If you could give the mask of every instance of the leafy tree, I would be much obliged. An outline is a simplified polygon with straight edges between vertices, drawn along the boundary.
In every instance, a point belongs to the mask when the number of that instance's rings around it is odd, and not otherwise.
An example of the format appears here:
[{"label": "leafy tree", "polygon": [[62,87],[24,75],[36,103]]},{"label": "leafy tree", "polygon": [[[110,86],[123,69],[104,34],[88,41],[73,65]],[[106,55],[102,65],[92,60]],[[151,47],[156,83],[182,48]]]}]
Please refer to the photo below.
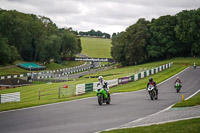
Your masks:
[{"label": "leafy tree", "polygon": [[18,52],[16,47],[14,46],[9,46],[10,50],[9,56],[10,56],[9,64],[10,62],[11,64],[15,62],[17,60],[21,59],[21,58]]},{"label": "leafy tree", "polygon": [[10,52],[9,45],[7,43],[7,39],[2,37],[2,35],[0,35],[0,58],[1,56],[0,60],[0,64],[5,64],[9,62],[10,58],[9,54]]},{"label": "leafy tree", "polygon": [[123,64],[121,65],[126,65],[125,54],[126,54],[124,50],[124,43],[125,39],[124,41],[125,37],[124,38],[125,33],[123,32],[122,32],[118,34],[112,38],[112,41],[111,54],[113,58],[116,62],[120,62]]},{"label": "leafy tree", "polygon": [[112,45],[111,54],[116,61],[121,62],[122,62],[123,65],[132,65],[136,63],[134,62],[141,63],[147,60],[147,56],[146,47],[148,45],[150,36],[151,36],[150,33],[148,26],[148,24],[151,22],[144,20],[146,19],[139,19],[136,24],[134,24],[128,27],[125,32],[115,36],[112,39]]},{"label": "leafy tree", "polygon": [[80,31],[79,34],[81,36],[88,36],[95,37],[106,38],[110,38],[110,34],[106,33],[102,33],[101,31],[96,31],[93,29],[87,32],[84,32]]},{"label": "leafy tree", "polygon": [[149,43],[149,40],[151,36],[148,26],[148,25],[150,22],[142,18],[137,21],[137,23],[131,26],[126,30],[127,36],[127,42],[125,47],[126,51],[126,60],[128,63],[128,65],[132,65],[136,63],[134,62],[141,63],[147,60],[147,55],[146,48]]},{"label": "leafy tree", "polygon": [[77,35],[76,39],[77,39],[78,50],[77,48],[77,53],[81,53],[82,49],[80,36],[79,38]]},{"label": "leafy tree", "polygon": [[67,30],[63,30],[61,34],[61,52],[63,57],[72,57],[76,55],[76,54],[80,52],[80,47],[79,45],[81,44],[78,44],[78,40],[76,39],[76,35],[75,35]]},{"label": "leafy tree", "polygon": [[112,38],[116,36],[118,34],[114,33],[112,34]]},{"label": "leafy tree", "polygon": [[152,34],[151,41],[150,39],[151,44],[149,45],[148,46],[148,53],[150,57],[154,57],[158,58],[162,57],[167,58],[165,57],[170,58],[176,55],[178,51],[182,51],[183,48],[180,45],[179,47],[179,43],[175,35],[175,33],[174,29],[176,25],[176,18],[177,17],[168,15],[166,16],[161,16],[161,17],[157,19],[152,21],[150,25],[150,30]]},{"label": "leafy tree", "polygon": [[200,39],[200,31],[198,30],[200,27],[200,9],[196,10],[192,10],[188,11],[185,10],[177,14],[177,24],[175,28],[176,34],[177,36],[184,45],[186,53],[192,56],[198,53],[200,54],[200,43],[199,45]]},{"label": "leafy tree", "polygon": [[61,39],[56,35],[51,35],[51,36],[47,38],[44,42],[42,49],[40,53],[41,61],[45,63],[44,64],[50,63],[50,61],[52,58],[55,62],[56,61],[60,60],[60,56],[59,53],[61,46]]},{"label": "leafy tree", "polygon": [[[26,14],[18,12],[14,10],[8,11],[0,9],[0,34],[2,35],[1,41],[2,39],[2,48],[6,49],[3,51],[2,56],[4,55],[8,56],[9,55],[8,59],[2,57],[2,60],[7,63],[8,61],[13,62],[17,58],[21,56],[23,60],[28,61],[36,61],[49,62],[52,58],[55,62],[62,55],[60,54],[66,53],[70,56],[74,56],[76,53],[80,53],[82,49],[81,46],[81,42],[77,32],[72,30],[72,28],[67,29],[66,33],[62,34],[58,28],[49,18],[42,16],[37,16],[33,14]],[[66,51],[61,51],[61,42]],[[3,38],[7,38],[7,42]],[[12,50],[12,53],[8,52]]]},{"label": "leafy tree", "polygon": [[20,58],[20,57],[17,51],[16,47],[12,46],[9,46],[7,42],[9,41],[1,35],[0,36],[0,58],[1,56],[0,60],[0,64],[13,63],[15,61]]}]

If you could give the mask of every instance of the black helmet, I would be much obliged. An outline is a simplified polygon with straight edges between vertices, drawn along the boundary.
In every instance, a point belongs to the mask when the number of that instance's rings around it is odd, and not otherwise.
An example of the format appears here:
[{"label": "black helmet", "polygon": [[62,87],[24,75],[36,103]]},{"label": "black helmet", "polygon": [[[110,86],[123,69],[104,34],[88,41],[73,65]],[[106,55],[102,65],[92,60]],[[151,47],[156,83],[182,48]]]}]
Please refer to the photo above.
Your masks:
[{"label": "black helmet", "polygon": [[149,78],[149,82],[152,82],[153,80],[153,78]]}]

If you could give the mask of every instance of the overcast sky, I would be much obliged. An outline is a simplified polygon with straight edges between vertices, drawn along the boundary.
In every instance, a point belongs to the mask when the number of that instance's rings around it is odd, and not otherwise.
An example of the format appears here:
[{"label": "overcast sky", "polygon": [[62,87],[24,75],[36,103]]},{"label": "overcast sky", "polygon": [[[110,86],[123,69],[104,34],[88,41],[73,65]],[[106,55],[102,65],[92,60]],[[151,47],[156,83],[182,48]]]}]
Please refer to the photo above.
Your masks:
[{"label": "overcast sky", "polygon": [[144,18],[150,20],[153,18],[157,18],[164,15],[174,15],[179,12],[183,10],[198,9],[200,6],[200,0],[0,0],[0,8],[8,10],[15,10],[26,13],[30,13],[44,16],[48,17],[60,28],[67,27],[71,27],[75,30],[82,31],[88,31],[92,29],[98,30],[112,34],[114,32],[119,32],[124,31],[129,26],[133,24],[140,18]]}]

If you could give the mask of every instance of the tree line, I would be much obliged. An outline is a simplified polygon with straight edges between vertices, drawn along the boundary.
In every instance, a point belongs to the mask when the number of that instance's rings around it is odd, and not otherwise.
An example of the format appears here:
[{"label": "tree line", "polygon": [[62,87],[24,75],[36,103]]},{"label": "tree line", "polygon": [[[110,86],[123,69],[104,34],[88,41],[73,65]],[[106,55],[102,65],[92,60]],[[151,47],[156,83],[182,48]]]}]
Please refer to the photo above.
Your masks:
[{"label": "tree line", "polygon": [[200,8],[196,10],[184,10],[180,12],[173,16],[170,15],[162,16],[157,19],[153,19],[150,21],[145,20],[144,18],[140,18],[136,23],[128,27],[125,32],[118,33],[113,34],[112,39],[111,55],[116,61],[122,63],[122,65],[132,65],[147,62],[152,60],[169,59],[169,58],[182,56],[183,57],[189,57],[200,56]]},{"label": "tree line", "polygon": [[92,30],[86,32],[80,31],[79,34],[81,36],[88,36],[92,37],[105,38],[110,39],[110,34],[106,33],[102,33],[101,31],[96,31],[92,29]]},{"label": "tree line", "polygon": [[0,64],[4,64],[11,63],[19,59],[26,61],[37,61],[41,62],[45,64],[50,62],[52,59],[56,62],[60,62],[62,56],[67,56],[71,57],[81,52],[82,48],[81,47],[81,42],[77,32],[73,31],[71,27],[67,29],[65,28],[60,29],[48,18],[43,16],[39,16],[32,14],[27,14],[23,13],[13,10],[8,11],[6,10],[0,9]]}]

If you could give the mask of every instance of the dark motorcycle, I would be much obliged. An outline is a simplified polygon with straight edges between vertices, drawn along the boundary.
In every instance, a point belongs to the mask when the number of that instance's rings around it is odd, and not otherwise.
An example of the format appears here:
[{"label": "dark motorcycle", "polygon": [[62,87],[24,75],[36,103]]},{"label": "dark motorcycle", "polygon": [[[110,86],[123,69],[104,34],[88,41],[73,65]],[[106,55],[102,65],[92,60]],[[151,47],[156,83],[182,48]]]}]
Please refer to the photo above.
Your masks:
[{"label": "dark motorcycle", "polygon": [[194,65],[194,69],[196,69],[196,65]]},{"label": "dark motorcycle", "polygon": [[177,83],[176,81],[175,86],[177,92],[178,94],[181,88],[181,85],[178,81]]}]

